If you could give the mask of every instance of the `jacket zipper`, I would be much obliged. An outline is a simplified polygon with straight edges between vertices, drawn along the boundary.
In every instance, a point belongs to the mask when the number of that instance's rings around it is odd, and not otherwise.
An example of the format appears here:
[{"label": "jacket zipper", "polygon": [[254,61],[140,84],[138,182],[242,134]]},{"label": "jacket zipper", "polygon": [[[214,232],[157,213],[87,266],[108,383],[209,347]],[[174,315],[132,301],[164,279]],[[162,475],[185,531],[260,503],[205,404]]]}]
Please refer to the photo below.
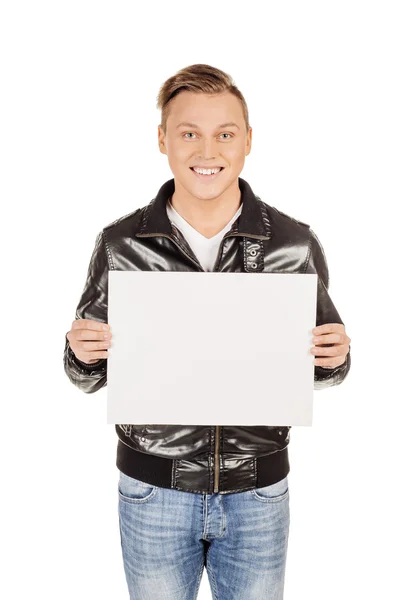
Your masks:
[{"label": "jacket zipper", "polygon": [[219,444],[220,426],[216,425],[215,436],[215,443],[214,466],[214,493],[218,493],[219,481],[219,463],[220,459]]}]

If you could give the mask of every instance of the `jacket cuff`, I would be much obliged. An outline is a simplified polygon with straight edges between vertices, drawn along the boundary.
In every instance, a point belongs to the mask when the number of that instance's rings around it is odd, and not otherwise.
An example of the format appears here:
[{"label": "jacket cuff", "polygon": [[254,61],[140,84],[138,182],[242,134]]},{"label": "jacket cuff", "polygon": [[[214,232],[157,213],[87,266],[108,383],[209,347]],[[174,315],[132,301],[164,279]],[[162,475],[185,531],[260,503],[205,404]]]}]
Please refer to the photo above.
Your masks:
[{"label": "jacket cuff", "polygon": [[68,339],[65,334],[65,347],[64,352],[68,358],[68,362],[76,366],[78,371],[82,373],[90,374],[97,371],[106,370],[106,363],[107,359],[101,359],[97,362],[92,364],[86,363],[77,358],[70,346]]},{"label": "jacket cuff", "polygon": [[86,369],[89,372],[96,370],[100,370],[104,368],[104,363],[105,363],[107,359],[100,359],[98,362],[94,363],[86,363],[77,358],[71,348],[69,348],[69,350],[71,354],[71,358],[75,364],[76,364],[82,368]]},{"label": "jacket cuff", "polygon": [[350,369],[351,363],[351,359],[350,346],[349,351],[346,356],[344,363],[343,363],[337,367],[329,368],[323,367],[318,365],[314,367],[314,389],[317,389],[329,386],[336,385],[342,382],[346,377]]}]

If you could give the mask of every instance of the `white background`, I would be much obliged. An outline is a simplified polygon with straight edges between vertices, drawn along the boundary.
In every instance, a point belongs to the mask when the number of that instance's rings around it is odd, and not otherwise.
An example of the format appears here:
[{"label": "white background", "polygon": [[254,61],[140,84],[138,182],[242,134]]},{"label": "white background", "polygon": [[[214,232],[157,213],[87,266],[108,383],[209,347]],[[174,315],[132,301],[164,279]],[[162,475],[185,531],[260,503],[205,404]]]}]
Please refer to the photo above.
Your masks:
[{"label": "white background", "polygon": [[[171,175],[166,156],[158,151],[156,95],[163,82],[181,68],[197,62],[208,63],[230,73],[248,101],[254,143],[241,175],[265,202],[311,225],[323,244],[330,271],[330,293],[352,340],[352,370],[342,385],[316,392],[313,428],[292,428],[290,447],[290,487],[291,525],[284,600],[395,598],[400,595],[398,572],[399,512],[398,508],[399,328],[398,264],[399,144],[399,23],[397,2],[380,1],[200,3],[169,2],[164,4],[80,0],[21,2],[3,2],[0,13],[1,101],[0,119],[3,280],[1,363],[2,367],[1,472],[2,485],[1,542],[3,558],[0,596],[9,600],[31,597],[46,599],[128,599],[119,541],[117,506],[116,432],[106,421],[106,392],[86,396],[72,385],[63,371],[64,336],[72,324],[97,234],[107,223],[148,203]],[[199,593],[200,600],[212,598],[205,571]]]}]

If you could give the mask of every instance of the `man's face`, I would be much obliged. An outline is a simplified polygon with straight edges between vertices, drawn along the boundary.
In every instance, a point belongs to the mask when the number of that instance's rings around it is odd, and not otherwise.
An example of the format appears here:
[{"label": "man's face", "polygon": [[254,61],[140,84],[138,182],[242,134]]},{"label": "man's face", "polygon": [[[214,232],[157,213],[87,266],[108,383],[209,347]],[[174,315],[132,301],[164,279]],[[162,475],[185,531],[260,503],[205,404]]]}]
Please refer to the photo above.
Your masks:
[{"label": "man's face", "polygon": [[[188,193],[197,198],[206,200],[216,198],[222,194],[232,185],[237,186],[237,179],[243,168],[245,156],[249,154],[251,146],[251,127],[246,134],[245,122],[241,103],[238,98],[229,92],[213,95],[183,91],[178,94],[171,102],[166,135],[158,126],[159,148],[162,153],[167,154],[170,167],[175,179],[175,183],[182,186]],[[224,167],[217,175],[198,175],[192,167]]]}]

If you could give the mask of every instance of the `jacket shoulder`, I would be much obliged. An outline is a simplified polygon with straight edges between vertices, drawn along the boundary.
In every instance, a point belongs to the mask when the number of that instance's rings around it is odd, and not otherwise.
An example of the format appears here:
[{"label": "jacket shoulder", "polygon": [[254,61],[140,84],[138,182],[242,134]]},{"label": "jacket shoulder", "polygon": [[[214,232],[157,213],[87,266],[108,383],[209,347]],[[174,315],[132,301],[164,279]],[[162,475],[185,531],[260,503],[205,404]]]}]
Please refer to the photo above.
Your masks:
[{"label": "jacket shoulder", "polygon": [[285,220],[289,223],[300,225],[308,229],[310,228],[310,224],[301,221],[292,216],[285,213],[281,210],[277,209],[276,207],[267,205],[269,210],[274,211],[284,222]]},{"label": "jacket shoulder", "polygon": [[132,231],[135,231],[139,224],[145,207],[141,207],[127,214],[120,217],[109,223],[103,227],[103,231],[107,236],[115,234],[117,235],[123,233],[128,229],[132,234]]},{"label": "jacket shoulder", "polygon": [[287,214],[273,206],[261,200],[261,210],[262,216],[268,230],[274,232],[277,240],[283,245],[288,246],[296,246],[307,252],[310,234],[310,225],[294,217]]}]

